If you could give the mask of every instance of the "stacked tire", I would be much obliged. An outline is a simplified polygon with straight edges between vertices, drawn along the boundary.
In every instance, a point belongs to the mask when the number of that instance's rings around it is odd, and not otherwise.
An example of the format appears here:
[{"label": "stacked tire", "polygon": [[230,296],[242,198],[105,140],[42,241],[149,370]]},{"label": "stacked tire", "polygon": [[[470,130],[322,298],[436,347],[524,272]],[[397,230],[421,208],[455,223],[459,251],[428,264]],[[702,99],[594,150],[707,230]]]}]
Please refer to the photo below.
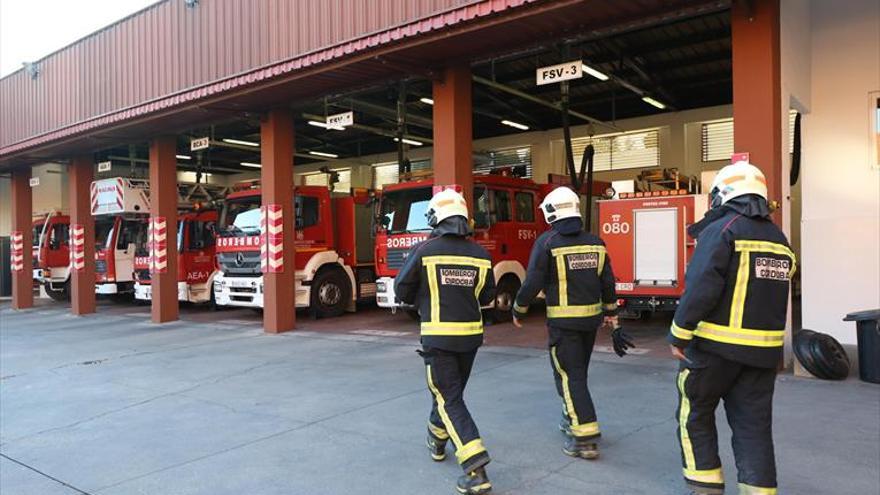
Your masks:
[{"label": "stacked tire", "polygon": [[850,361],[845,351],[838,341],[829,335],[802,328],[796,335],[793,346],[795,355],[803,367],[817,378],[829,380],[843,380],[849,375]]}]

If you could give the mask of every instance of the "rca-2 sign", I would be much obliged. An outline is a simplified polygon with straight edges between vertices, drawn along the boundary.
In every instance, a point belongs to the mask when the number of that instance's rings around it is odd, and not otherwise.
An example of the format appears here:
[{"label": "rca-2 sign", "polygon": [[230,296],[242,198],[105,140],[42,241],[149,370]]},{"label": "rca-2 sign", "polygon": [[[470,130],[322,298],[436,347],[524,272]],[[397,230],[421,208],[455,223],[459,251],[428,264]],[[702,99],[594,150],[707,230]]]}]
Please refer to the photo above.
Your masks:
[{"label": "rca-2 sign", "polygon": [[630,224],[627,222],[621,222],[621,215],[617,214],[611,214],[611,222],[606,222],[601,225],[603,235],[604,234],[628,234],[630,231]]}]

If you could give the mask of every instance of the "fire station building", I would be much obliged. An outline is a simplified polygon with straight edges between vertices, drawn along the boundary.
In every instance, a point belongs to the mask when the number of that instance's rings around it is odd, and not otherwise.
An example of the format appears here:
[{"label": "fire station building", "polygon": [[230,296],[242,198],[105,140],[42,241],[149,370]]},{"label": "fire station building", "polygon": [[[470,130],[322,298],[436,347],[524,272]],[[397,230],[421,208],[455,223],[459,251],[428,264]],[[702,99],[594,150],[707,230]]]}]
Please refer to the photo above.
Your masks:
[{"label": "fire station building", "polygon": [[[297,229],[292,186],[325,186],[333,192],[376,190],[398,182],[401,174],[432,169],[435,182],[473,190],[476,175],[507,168],[541,183],[568,180],[567,145],[577,165],[588,148],[593,154],[594,181],[614,189],[607,194],[706,193],[705,182],[736,153],[743,153],[766,174],[776,222],[785,230],[799,259],[789,328],[810,328],[829,333],[845,344],[855,344],[854,326],[841,320],[850,312],[880,305],[880,5],[876,0],[635,0],[390,0],[331,2],[316,0],[162,0],[0,79],[0,235],[13,238],[12,307],[27,308],[34,304],[33,218],[51,211],[63,212],[78,232],[81,266],[69,271],[70,309],[77,316],[96,312],[96,224],[90,199],[93,180],[115,178],[140,179],[149,190],[149,216],[155,221],[177,218],[180,201],[220,201],[240,181],[260,179],[262,205],[278,205],[278,257],[293,266]],[[295,269],[265,272],[263,318],[266,333],[294,330]],[[177,244],[165,242],[168,269],[152,272],[151,320],[160,323],[178,319]]]}]

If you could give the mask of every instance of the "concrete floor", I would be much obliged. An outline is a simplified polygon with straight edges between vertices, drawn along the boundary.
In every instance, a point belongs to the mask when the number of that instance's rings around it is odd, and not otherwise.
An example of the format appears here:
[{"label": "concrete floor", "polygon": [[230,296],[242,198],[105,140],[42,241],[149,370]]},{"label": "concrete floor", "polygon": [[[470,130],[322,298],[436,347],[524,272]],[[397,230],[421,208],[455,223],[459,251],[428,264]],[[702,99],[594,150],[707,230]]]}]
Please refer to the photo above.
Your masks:
[{"label": "concrete floor", "polygon": [[[432,464],[423,445],[428,399],[413,325],[400,315],[391,318],[375,309],[333,320],[301,320],[302,330],[277,337],[262,334],[257,315],[242,311],[211,312],[185,307],[182,322],[155,327],[144,318],[146,307],[102,304],[98,316],[71,317],[62,305],[45,304],[17,313],[0,304],[0,491],[3,495],[102,494],[451,494],[459,471],[451,457],[443,464]],[[560,453],[562,437],[556,429],[560,411],[538,320],[527,331],[513,331],[509,324],[489,328],[489,344],[480,351],[467,398],[493,459],[489,472],[499,494],[683,494],[675,432],[675,362],[653,354],[663,345],[653,345],[647,354],[620,359],[606,352],[597,353],[591,371],[591,385],[603,428],[602,459],[595,462],[574,460]],[[782,375],[778,380],[775,412],[780,494],[880,494],[880,387],[852,380],[833,383]],[[736,485],[726,426],[721,426],[722,452],[728,484]],[[642,342],[660,343],[661,325],[634,327]]]}]

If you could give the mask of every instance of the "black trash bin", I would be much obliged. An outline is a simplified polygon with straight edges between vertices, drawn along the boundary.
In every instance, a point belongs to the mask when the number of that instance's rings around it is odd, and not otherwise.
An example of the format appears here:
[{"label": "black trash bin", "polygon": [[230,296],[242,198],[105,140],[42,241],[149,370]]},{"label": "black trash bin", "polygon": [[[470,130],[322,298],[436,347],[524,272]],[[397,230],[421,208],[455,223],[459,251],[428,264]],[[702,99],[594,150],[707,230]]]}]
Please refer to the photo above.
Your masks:
[{"label": "black trash bin", "polygon": [[880,383],[880,309],[874,309],[847,314],[843,321],[855,321],[857,325],[857,335],[859,370],[859,376],[862,381],[874,383]]}]

